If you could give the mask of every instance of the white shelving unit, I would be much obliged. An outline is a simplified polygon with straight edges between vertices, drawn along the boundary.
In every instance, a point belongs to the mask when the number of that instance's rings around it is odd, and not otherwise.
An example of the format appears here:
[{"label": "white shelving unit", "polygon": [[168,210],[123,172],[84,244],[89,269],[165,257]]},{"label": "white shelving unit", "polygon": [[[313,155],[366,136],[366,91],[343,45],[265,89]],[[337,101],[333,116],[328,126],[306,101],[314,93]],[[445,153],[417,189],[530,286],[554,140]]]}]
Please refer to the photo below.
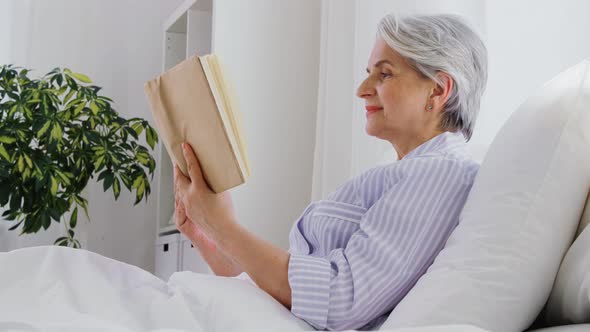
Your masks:
[{"label": "white shelving unit", "polygon": [[[166,280],[173,272],[187,270],[203,273],[210,273],[208,266],[192,246],[189,240],[177,231],[172,219],[174,210],[173,164],[163,144],[159,142],[158,164],[160,169],[158,176],[157,210],[156,223],[157,230],[156,251],[156,275]],[[194,55],[202,55],[211,53],[212,43],[213,0],[185,0],[172,14],[164,24],[163,28],[164,40],[162,71],[166,71],[187,58]]]}]

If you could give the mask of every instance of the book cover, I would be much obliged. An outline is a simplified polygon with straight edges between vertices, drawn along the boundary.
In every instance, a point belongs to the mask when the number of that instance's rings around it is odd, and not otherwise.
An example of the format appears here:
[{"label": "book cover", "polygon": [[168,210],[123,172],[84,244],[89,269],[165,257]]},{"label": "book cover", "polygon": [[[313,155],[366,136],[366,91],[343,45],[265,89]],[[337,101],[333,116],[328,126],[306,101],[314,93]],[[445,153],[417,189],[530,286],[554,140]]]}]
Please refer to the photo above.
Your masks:
[{"label": "book cover", "polygon": [[181,146],[183,141],[191,144],[200,163],[205,181],[214,192],[222,192],[245,182],[249,174],[248,158],[239,126],[236,106],[226,88],[226,80],[219,67],[216,57],[211,55],[206,57],[192,56],[157,77],[145,83],[144,90],[149,102],[160,137],[173,164],[177,165],[186,176],[187,168]]}]

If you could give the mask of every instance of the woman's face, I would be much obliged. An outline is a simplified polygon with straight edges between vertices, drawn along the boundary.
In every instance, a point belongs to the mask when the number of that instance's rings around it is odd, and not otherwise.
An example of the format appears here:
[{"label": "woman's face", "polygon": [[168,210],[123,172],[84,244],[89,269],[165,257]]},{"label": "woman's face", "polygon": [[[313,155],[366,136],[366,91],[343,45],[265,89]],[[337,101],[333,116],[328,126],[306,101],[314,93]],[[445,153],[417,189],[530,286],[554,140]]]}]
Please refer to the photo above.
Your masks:
[{"label": "woman's face", "polygon": [[389,47],[382,39],[378,38],[375,43],[368,62],[367,72],[368,76],[358,87],[357,96],[365,100],[366,114],[367,119],[366,130],[368,134],[392,142],[402,143],[406,141],[410,141],[415,137],[421,137],[428,134],[432,127],[437,127],[434,112],[427,110],[430,94],[436,86],[432,80],[424,77],[411,67],[401,55]]}]

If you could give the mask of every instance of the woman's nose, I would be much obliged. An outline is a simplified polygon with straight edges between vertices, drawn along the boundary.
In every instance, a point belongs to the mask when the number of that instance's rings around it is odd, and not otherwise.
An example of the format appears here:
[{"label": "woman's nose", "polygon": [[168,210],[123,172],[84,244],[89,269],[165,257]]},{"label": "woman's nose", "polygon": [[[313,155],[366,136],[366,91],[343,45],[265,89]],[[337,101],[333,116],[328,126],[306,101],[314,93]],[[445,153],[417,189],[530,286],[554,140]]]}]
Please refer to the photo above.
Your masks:
[{"label": "woman's nose", "polygon": [[370,78],[367,78],[361,83],[357,89],[356,95],[360,98],[366,98],[374,96],[376,92],[370,81]]}]

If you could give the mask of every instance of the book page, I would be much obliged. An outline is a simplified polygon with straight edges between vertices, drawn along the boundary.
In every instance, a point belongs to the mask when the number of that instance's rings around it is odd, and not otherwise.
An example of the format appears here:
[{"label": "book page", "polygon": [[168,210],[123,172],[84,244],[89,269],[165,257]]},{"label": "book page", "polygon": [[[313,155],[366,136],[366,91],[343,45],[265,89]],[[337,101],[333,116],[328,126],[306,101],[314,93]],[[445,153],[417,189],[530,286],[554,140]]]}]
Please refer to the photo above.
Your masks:
[{"label": "book page", "polygon": [[218,108],[227,129],[232,130],[228,135],[233,145],[235,146],[237,159],[245,179],[250,175],[250,169],[248,156],[242,128],[239,116],[240,116],[239,109],[235,102],[234,96],[229,89],[220,65],[217,56],[213,55],[209,55],[200,57],[203,69],[210,83],[211,90],[218,104]]}]

